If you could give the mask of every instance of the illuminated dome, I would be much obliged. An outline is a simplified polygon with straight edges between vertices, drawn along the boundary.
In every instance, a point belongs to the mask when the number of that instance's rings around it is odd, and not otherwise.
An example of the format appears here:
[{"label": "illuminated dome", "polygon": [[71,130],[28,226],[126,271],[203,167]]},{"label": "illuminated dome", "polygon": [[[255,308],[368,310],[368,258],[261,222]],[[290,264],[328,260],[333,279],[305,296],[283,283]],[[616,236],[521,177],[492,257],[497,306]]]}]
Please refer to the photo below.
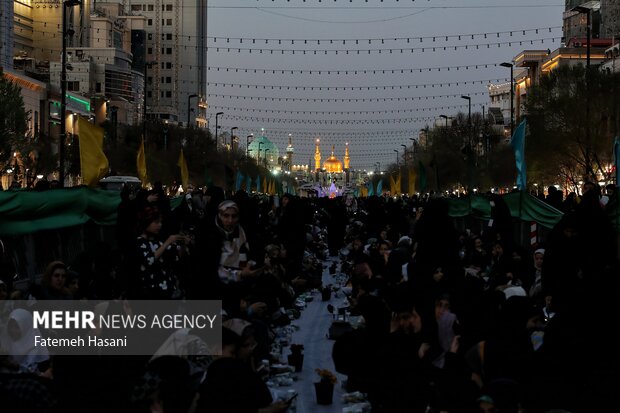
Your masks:
[{"label": "illuminated dome", "polygon": [[323,167],[328,173],[341,173],[343,170],[342,162],[337,158],[334,155],[334,147],[332,147],[332,153],[330,157],[324,162]]},{"label": "illuminated dome", "polygon": [[249,156],[257,160],[260,155],[261,162],[265,162],[265,156],[267,157],[267,161],[269,165],[273,165],[277,164],[279,156],[279,151],[276,145],[270,141],[265,135],[255,137],[248,145]]}]

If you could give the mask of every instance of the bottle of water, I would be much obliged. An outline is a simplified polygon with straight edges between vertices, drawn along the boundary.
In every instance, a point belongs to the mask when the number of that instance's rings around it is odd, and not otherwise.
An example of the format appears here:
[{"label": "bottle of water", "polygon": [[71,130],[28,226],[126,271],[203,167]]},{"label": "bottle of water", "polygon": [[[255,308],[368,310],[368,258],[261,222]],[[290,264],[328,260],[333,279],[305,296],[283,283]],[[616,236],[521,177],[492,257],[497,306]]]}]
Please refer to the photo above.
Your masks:
[{"label": "bottle of water", "polygon": [[287,411],[289,413],[295,413],[297,412],[296,405],[297,401],[296,399],[291,399],[296,395],[296,391],[293,389],[289,389],[287,392],[287,400],[292,400],[292,401]]}]

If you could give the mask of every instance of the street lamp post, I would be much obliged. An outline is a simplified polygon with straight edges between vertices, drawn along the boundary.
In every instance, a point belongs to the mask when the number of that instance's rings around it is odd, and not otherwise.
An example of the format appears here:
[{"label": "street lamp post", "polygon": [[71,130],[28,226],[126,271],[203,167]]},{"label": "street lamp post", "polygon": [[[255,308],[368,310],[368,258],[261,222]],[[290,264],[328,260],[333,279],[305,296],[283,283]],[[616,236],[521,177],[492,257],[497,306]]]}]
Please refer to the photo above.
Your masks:
[{"label": "street lamp post", "polygon": [[146,147],[147,139],[147,98],[148,72],[148,68],[157,63],[152,61],[153,62],[144,62],[144,85],[143,108],[143,139]]},{"label": "street lamp post", "polygon": [[589,70],[590,64],[591,42],[591,9],[586,7],[580,6],[575,7],[570,10],[582,14],[586,14],[586,37],[587,35],[586,43],[587,41],[586,47],[587,51],[586,66]]},{"label": "street lamp post", "polygon": [[394,149],[394,152],[396,152],[396,164],[398,168],[399,165],[399,161],[398,150],[396,149]]},{"label": "street lamp post", "polygon": [[462,99],[466,99],[468,102],[468,143],[471,148],[471,131],[472,127],[471,122],[471,97],[468,95],[462,95],[461,97]]},{"label": "street lamp post", "polygon": [[514,131],[514,77],[513,73],[514,69],[514,65],[508,62],[504,62],[499,65],[505,67],[510,67],[510,133],[512,138]]},{"label": "street lamp post", "polygon": [[233,135],[234,130],[239,129],[236,126],[231,128],[230,138],[231,148],[231,153],[234,149],[234,133]]},{"label": "street lamp post", "polygon": [[406,165],[407,161],[407,146],[403,144],[400,145],[404,148],[403,149],[404,162]]},{"label": "street lamp post", "polygon": [[571,10],[586,15],[586,43],[586,83],[586,136],[585,159],[585,171],[588,178],[594,180],[595,178],[590,162],[590,109],[589,86],[591,50],[591,9],[583,6],[576,6]]},{"label": "street lamp post", "polygon": [[216,151],[217,153],[218,145],[218,131],[219,127],[218,122],[218,117],[224,114],[224,112],[217,112],[215,116],[215,124],[216,122],[215,129],[215,141]]},{"label": "street lamp post", "polygon": [[187,128],[190,128],[190,112],[191,114],[190,107],[190,103],[191,98],[195,97],[199,97],[198,96],[197,94],[191,94],[188,96],[187,107]]},{"label": "street lamp post", "polygon": [[267,156],[267,152],[271,151],[270,150],[270,148],[268,148],[264,150],[264,157],[265,167],[268,168]]},{"label": "street lamp post", "polygon": [[66,107],[66,93],[67,83],[66,75],[67,65],[66,60],[67,50],[67,36],[75,34],[73,29],[67,30],[66,23],[66,8],[81,5],[81,1],[77,0],[64,0],[62,8],[62,44],[61,67],[61,111],[60,109],[61,117],[59,143],[59,176],[60,186],[63,187],[65,178],[65,148],[64,148],[66,136],[66,121],[65,117]]},{"label": "street lamp post", "polygon": [[246,137],[246,158],[250,159],[249,158],[250,156],[249,149],[249,139],[255,137],[253,136],[255,135],[251,134]]},{"label": "street lamp post", "polygon": [[442,115],[444,114],[438,116],[441,116],[439,117],[445,119],[445,127],[447,130],[448,126],[448,121],[449,117],[446,115]]},{"label": "street lamp post", "polygon": [[471,116],[471,96],[467,95],[462,95],[461,98],[468,100],[468,143],[467,147],[468,179],[468,191],[471,190],[472,186],[473,173],[472,168],[473,168],[472,163],[473,159],[472,152],[472,139],[471,135],[472,131]]},{"label": "street lamp post", "polygon": [[259,145],[257,156],[257,164],[261,163],[260,162],[261,147],[263,146],[264,142],[262,141],[260,141],[258,147]]}]

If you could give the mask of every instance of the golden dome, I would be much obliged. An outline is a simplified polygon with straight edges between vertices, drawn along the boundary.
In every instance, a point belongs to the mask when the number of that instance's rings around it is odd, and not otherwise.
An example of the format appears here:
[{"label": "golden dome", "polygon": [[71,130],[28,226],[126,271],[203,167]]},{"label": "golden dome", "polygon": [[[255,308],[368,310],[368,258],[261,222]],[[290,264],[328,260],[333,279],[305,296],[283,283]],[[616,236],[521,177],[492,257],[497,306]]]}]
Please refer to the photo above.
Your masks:
[{"label": "golden dome", "polygon": [[343,171],[343,167],[342,163],[339,159],[334,156],[334,147],[332,147],[332,153],[330,157],[324,162],[323,167],[328,173],[340,173]]}]

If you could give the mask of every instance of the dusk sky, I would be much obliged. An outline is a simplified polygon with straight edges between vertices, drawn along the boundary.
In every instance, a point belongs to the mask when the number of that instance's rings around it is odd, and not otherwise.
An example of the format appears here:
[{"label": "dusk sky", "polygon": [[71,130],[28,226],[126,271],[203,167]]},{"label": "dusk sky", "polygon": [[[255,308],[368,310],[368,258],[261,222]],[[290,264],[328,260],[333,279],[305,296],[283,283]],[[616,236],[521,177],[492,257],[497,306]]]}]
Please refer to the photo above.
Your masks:
[{"label": "dusk sky", "polygon": [[[242,147],[249,133],[259,134],[264,127],[266,136],[283,151],[291,132],[295,149],[295,163],[306,164],[313,153],[315,138],[320,137],[324,160],[328,155],[332,145],[336,145],[336,156],[342,159],[345,141],[350,143],[351,167],[357,169],[372,169],[377,161],[383,166],[395,161],[394,149],[402,150],[401,144],[409,145],[420,129],[433,123],[440,114],[452,116],[460,112],[467,113],[467,102],[460,95],[472,96],[472,112],[482,112],[482,105],[488,108],[487,83],[508,82],[509,69],[497,66],[526,49],[554,49],[560,46],[563,3],[556,0],[529,1],[503,0],[400,0],[210,0],[208,7],[208,67],[208,112],[213,130],[215,112],[225,112],[220,119],[221,133],[237,125]],[[254,69],[268,69],[266,73],[254,73]],[[281,90],[270,86],[284,86]]]}]

